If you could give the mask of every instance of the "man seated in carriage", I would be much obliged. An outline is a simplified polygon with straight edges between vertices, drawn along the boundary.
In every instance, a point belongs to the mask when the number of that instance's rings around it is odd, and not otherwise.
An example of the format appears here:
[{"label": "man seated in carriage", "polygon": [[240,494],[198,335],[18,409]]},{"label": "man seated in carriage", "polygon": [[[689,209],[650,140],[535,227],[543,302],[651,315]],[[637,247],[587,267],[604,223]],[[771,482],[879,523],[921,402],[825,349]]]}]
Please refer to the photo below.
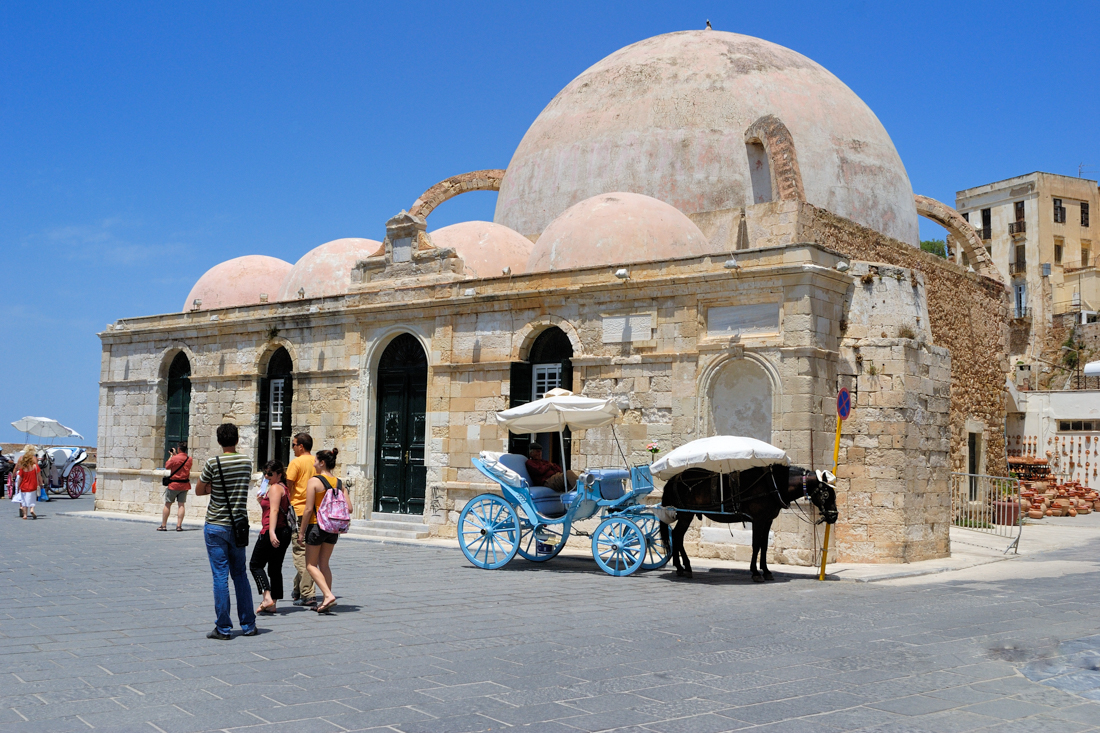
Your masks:
[{"label": "man seated in carriage", "polygon": [[525,465],[533,486],[544,486],[560,493],[574,490],[577,478],[577,473],[573,471],[564,472],[558,464],[543,459],[543,450],[540,444],[534,443],[529,447],[529,457]]}]

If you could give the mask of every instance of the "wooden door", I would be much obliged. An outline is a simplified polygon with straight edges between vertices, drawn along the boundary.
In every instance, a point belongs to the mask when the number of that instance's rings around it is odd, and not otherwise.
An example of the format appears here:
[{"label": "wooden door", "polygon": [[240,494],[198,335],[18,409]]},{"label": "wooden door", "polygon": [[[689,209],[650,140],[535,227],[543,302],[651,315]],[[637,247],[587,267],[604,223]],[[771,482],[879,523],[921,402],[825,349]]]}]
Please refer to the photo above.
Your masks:
[{"label": "wooden door", "polygon": [[376,444],[376,471],[374,511],[386,513],[423,514],[425,501],[426,476],[425,472],[427,364],[423,350],[413,336],[403,335],[393,341],[383,354],[378,373]]},{"label": "wooden door", "polygon": [[175,358],[170,367],[167,388],[167,396],[165,428],[165,441],[164,460],[168,459],[170,450],[176,447],[178,443],[187,441],[189,432],[189,410],[191,386],[189,378],[190,372],[189,359],[181,352]]}]

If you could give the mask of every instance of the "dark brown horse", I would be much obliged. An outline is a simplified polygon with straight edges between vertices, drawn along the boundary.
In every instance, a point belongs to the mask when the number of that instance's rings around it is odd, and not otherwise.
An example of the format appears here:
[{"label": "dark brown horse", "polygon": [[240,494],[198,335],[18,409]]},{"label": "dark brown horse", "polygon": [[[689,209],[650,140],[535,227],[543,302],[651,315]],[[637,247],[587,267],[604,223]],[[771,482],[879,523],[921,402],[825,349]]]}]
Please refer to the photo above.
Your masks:
[{"label": "dark brown horse", "polygon": [[[677,517],[674,527],[662,524],[662,534],[671,554],[678,576],[692,577],[691,566],[682,541],[696,514],[722,523],[751,521],[752,525],[752,559],[750,567],[754,583],[774,579],[767,567],[767,543],[772,524],[781,510],[789,507],[791,503],[806,498],[821,511],[823,522],[834,524],[838,517],[835,488],[808,469],[776,465],[720,475],[703,469],[690,469],[669,479],[664,488],[662,506],[676,508]],[[757,569],[758,554],[760,559],[760,573]]]}]

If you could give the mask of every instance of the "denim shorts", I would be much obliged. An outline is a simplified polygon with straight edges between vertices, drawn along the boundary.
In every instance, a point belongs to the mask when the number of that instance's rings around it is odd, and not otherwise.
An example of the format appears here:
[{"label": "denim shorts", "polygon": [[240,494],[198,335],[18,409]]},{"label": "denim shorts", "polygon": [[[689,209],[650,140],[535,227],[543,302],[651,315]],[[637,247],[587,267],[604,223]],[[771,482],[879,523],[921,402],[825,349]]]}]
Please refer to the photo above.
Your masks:
[{"label": "denim shorts", "polygon": [[311,524],[307,530],[305,538],[305,545],[318,546],[322,544],[336,544],[339,535],[335,533],[331,533],[320,529],[319,525],[315,524]]}]

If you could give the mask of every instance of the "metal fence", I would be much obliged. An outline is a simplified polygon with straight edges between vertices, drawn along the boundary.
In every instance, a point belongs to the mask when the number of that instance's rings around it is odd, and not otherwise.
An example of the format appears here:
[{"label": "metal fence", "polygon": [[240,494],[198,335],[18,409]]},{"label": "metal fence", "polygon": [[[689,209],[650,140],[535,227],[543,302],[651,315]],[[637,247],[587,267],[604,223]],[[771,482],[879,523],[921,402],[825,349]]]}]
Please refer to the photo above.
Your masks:
[{"label": "metal fence", "polygon": [[955,526],[1006,538],[1014,538],[1007,550],[1017,551],[1022,530],[1023,518],[1019,480],[1014,478],[990,476],[975,474],[951,473],[952,521]]}]

